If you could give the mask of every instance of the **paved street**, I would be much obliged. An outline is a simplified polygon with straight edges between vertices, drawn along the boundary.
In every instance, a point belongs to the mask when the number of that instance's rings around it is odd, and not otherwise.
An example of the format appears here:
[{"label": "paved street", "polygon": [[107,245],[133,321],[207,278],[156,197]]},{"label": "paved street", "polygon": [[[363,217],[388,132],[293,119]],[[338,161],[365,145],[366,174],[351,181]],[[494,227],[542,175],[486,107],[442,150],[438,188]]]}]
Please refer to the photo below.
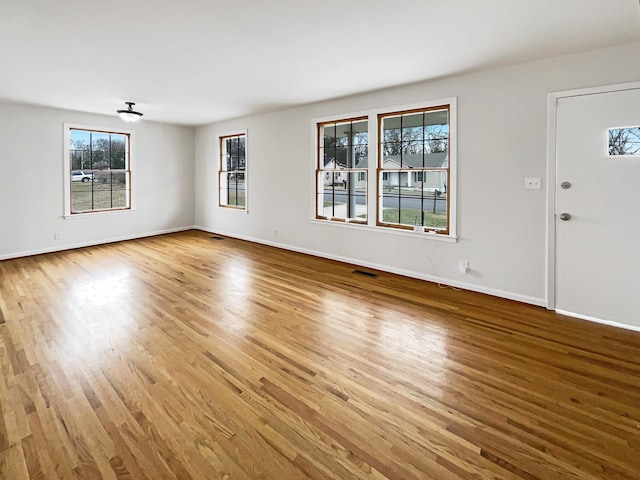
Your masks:
[{"label": "paved street", "polygon": [[[399,208],[399,203],[402,208],[418,210],[421,210],[421,201],[424,201],[425,211],[433,212],[433,197],[429,196],[421,200],[419,196],[410,196],[404,193],[400,201],[398,197],[388,193],[389,196],[383,196],[383,208]],[[333,194],[331,190],[325,190],[324,199],[327,203],[332,201],[339,203],[347,203],[347,192],[345,191],[336,189]],[[436,197],[436,213],[442,213],[446,212],[446,197]],[[356,204],[361,205],[365,205],[365,195],[358,195],[356,198]]]}]

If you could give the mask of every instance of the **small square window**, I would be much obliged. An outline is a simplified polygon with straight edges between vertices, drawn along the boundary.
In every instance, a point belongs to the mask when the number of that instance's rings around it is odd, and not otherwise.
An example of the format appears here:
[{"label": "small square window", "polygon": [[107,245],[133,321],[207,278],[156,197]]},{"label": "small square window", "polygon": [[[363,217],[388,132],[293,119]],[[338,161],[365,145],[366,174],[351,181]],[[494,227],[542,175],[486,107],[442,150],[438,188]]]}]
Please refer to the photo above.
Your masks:
[{"label": "small square window", "polygon": [[608,131],[608,152],[609,156],[640,156],[640,127],[624,127],[622,128],[610,128]]}]

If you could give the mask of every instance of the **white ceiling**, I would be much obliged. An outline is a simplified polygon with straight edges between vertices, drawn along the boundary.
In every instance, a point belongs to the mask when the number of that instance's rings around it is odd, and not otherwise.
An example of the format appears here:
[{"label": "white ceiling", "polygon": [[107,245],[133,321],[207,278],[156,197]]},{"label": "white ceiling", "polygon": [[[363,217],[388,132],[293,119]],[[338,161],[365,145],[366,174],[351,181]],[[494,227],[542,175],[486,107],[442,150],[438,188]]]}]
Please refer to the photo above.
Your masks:
[{"label": "white ceiling", "polygon": [[128,101],[134,101],[145,119],[187,125],[197,125],[376,89],[580,51],[640,41],[640,6],[636,0],[185,0],[0,0],[0,99],[112,115]]}]

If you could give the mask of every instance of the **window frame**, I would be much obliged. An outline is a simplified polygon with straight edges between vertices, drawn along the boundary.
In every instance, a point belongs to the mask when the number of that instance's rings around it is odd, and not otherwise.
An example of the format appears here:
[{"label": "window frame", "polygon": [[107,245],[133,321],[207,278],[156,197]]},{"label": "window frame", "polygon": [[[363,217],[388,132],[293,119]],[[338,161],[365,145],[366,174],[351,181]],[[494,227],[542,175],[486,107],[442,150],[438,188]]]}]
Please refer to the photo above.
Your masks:
[{"label": "window frame", "polygon": [[[218,139],[218,164],[217,189],[218,207],[220,208],[244,212],[248,212],[248,180],[249,160],[248,131],[246,129],[227,132],[217,135]],[[234,171],[238,174],[239,169],[233,170],[226,170],[226,163],[223,158],[224,151],[223,144],[225,140],[234,137],[244,137],[244,170],[243,168],[245,195],[244,205],[237,205],[229,204],[227,199],[227,203],[223,203],[222,198],[222,192],[223,192],[221,180],[223,174],[227,174]]]},{"label": "window frame", "polygon": [[[308,178],[314,183],[310,185],[309,196],[313,195],[310,204],[310,221],[319,225],[374,231],[384,234],[456,243],[457,241],[457,97],[446,97],[437,99],[421,101],[408,104],[404,104],[312,118],[310,126],[313,140],[310,155],[313,160],[313,167]],[[447,186],[448,206],[448,220],[449,228],[448,232],[421,229],[417,230],[380,225],[377,223],[379,194],[378,185],[379,146],[378,131],[378,115],[411,110],[421,110],[444,105],[449,105],[449,143],[448,148],[449,170],[449,182]],[[368,117],[369,133],[369,151],[367,181],[367,205],[368,211],[366,224],[348,222],[330,221],[317,217],[317,188],[318,124],[333,121],[337,118],[346,119]]]},{"label": "window frame", "polygon": [[[134,211],[136,206],[134,165],[135,161],[135,130],[127,129],[116,127],[108,127],[84,124],[64,123],[63,173],[63,188],[64,196],[63,218],[67,219],[80,218],[86,218],[95,216],[120,214]],[[128,139],[128,158],[125,159],[126,168],[124,170],[129,179],[128,186],[128,207],[122,207],[103,209],[95,209],[79,212],[73,212],[72,205],[72,187],[71,134],[71,130],[80,130],[99,133],[122,135],[126,135]]]},{"label": "window frame", "polygon": [[[326,120],[315,123],[315,151],[316,165],[314,178],[315,188],[315,198],[314,202],[315,208],[315,219],[320,220],[347,223],[361,224],[366,225],[369,217],[369,168],[371,160],[369,154],[370,143],[369,138],[369,118],[366,114],[354,117]],[[335,126],[347,124],[366,122],[367,127],[367,168],[344,167],[340,169],[334,168],[328,169],[324,168],[324,143],[323,128],[328,125],[333,125]],[[333,175],[335,179],[336,172],[346,175],[348,179],[352,174],[357,175],[359,180],[364,173],[366,190],[364,196],[366,203],[366,215],[365,219],[353,218],[348,216],[348,207],[347,209],[347,217],[320,215],[319,201],[321,196],[324,198],[324,191],[320,193],[320,175]],[[345,193],[348,198],[350,193]]]},{"label": "window frame", "polygon": [[[391,228],[443,235],[449,235],[451,228],[451,205],[449,199],[449,193],[452,182],[451,177],[451,104],[445,103],[439,105],[432,105],[420,108],[403,109],[395,111],[377,113],[378,142],[377,147],[376,190],[377,194],[376,207],[376,225],[385,228]],[[397,168],[383,168],[384,157],[383,150],[385,142],[383,132],[383,122],[384,118],[407,116],[440,111],[447,111],[447,167],[425,167],[417,168],[409,166],[405,167],[401,165]],[[414,173],[420,173],[423,178],[429,172],[445,172],[446,176],[445,186],[447,195],[446,208],[446,218],[447,224],[445,229],[422,225],[413,225],[382,221],[382,209],[380,203],[384,198],[382,188],[385,174],[397,173],[399,178],[405,173],[409,176]],[[425,200],[430,201],[421,193],[421,213],[424,224]],[[434,206],[437,199],[436,193],[434,191]],[[399,202],[403,195],[398,195]],[[420,140],[424,145],[425,139]],[[402,119],[400,128],[402,131]]]}]

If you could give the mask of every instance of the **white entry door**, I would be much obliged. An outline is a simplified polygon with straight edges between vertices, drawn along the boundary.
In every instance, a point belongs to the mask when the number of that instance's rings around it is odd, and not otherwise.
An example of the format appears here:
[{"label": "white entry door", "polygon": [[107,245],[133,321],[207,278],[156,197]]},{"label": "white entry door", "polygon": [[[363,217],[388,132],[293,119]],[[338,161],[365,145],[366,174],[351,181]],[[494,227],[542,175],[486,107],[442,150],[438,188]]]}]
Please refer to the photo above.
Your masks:
[{"label": "white entry door", "polygon": [[[627,127],[640,127],[640,89],[627,90],[559,98],[557,103],[556,158],[556,217],[555,304],[556,310],[586,318],[640,327],[640,147],[638,131]],[[609,151],[610,135],[614,141],[616,152],[626,155],[611,155]]]}]

